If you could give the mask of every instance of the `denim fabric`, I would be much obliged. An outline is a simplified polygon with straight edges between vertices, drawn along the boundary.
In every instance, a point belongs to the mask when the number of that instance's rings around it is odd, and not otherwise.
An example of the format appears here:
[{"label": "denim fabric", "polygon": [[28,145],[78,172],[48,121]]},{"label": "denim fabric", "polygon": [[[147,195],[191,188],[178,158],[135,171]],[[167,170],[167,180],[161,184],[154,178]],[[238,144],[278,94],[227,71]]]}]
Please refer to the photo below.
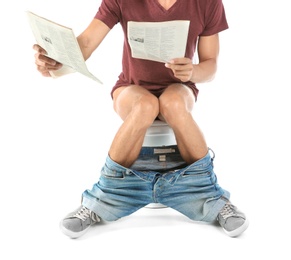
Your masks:
[{"label": "denim fabric", "polygon": [[179,153],[177,146],[167,146],[163,147],[143,147],[138,158],[131,168],[126,168],[111,160],[108,155],[106,162],[102,169],[99,181],[93,185],[92,189],[84,191],[83,196],[82,204],[96,213],[103,219],[107,221],[113,221],[128,215],[151,203],[159,203],[176,210],[193,220],[198,221],[211,222],[215,220],[219,212],[223,207],[230,196],[229,192],[223,189],[218,185],[216,176],[213,170],[213,163],[214,157],[211,156],[211,151],[203,158],[190,165],[186,165]]}]

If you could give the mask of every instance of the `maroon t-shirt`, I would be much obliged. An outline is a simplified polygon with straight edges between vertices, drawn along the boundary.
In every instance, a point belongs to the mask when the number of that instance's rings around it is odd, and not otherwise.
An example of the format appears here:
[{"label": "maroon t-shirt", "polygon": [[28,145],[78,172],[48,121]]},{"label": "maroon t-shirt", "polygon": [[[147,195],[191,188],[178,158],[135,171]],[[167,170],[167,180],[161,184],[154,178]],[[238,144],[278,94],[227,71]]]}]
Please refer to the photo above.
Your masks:
[{"label": "maroon t-shirt", "polygon": [[[222,0],[177,0],[173,6],[169,10],[165,10],[159,3],[158,0],[103,0],[95,17],[105,23],[109,28],[113,28],[114,24],[120,23],[124,32],[124,41],[122,67],[122,71],[117,82],[113,88],[111,94],[117,88],[121,86],[127,86],[133,84],[142,86],[150,90],[157,90],[162,89],[173,83],[181,83],[181,81],[175,77],[170,69],[166,68],[164,63],[146,60],[142,59],[132,58],[131,51],[127,38],[127,24],[129,21],[142,22],[160,22],[178,20],[189,20],[190,24],[185,56],[192,60],[195,52],[197,40],[199,36],[207,36],[215,34],[228,28],[226,17]],[[192,89],[197,98],[198,91],[194,83],[189,81],[183,83]]]}]

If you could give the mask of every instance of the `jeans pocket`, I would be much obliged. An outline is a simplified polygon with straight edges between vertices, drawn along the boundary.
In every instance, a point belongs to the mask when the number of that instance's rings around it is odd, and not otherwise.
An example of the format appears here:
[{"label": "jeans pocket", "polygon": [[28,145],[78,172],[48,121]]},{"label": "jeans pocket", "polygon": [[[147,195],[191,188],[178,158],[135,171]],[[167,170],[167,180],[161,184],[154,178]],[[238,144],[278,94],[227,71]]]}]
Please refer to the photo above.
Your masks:
[{"label": "jeans pocket", "polygon": [[110,169],[105,163],[105,166],[102,168],[101,172],[101,176],[105,178],[116,179],[123,179],[125,176],[125,172],[121,170]]},{"label": "jeans pocket", "polygon": [[212,174],[210,171],[194,171],[188,170],[184,172],[183,172],[182,176],[183,180],[190,184],[194,186],[200,186],[198,187],[204,186],[213,185],[213,181]]},{"label": "jeans pocket", "polygon": [[211,172],[207,170],[201,169],[202,170],[194,169],[196,170],[190,169],[188,169],[182,172],[182,174],[183,177],[196,177],[198,178],[206,176],[210,176],[211,174]]}]

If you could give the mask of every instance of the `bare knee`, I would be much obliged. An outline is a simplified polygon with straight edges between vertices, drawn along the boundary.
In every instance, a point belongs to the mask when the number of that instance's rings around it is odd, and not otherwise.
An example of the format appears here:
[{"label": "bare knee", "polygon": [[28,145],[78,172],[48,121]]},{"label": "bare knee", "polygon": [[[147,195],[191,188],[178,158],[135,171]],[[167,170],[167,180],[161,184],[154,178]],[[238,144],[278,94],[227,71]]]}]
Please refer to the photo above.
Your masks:
[{"label": "bare knee", "polygon": [[131,116],[134,117],[135,121],[140,123],[140,125],[145,127],[149,127],[157,117],[159,113],[159,101],[155,96],[151,95],[143,95],[145,96],[140,96],[133,104]]},{"label": "bare knee", "polygon": [[180,84],[172,84],[166,89],[159,99],[159,106],[160,114],[164,120],[170,124],[178,120],[182,120],[184,116],[188,116],[192,113],[193,105],[194,107],[195,98],[192,91],[187,86]]},{"label": "bare knee", "polygon": [[127,87],[122,87],[114,91],[113,95],[114,103],[114,108],[117,113],[122,119],[124,121],[128,119],[134,120],[139,126],[144,126],[149,125],[152,123],[159,113],[159,101],[157,97],[153,95],[145,89],[139,86],[134,85]]}]

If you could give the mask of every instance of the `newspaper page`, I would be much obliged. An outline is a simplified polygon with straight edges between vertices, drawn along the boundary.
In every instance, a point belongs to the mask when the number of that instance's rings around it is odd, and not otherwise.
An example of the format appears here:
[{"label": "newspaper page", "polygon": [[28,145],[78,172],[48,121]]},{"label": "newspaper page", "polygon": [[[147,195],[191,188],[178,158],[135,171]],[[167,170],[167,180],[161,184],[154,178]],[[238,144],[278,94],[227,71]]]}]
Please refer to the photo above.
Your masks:
[{"label": "newspaper page", "polygon": [[137,22],[129,21],[128,24],[128,35],[127,35],[133,58],[145,59],[160,62],[169,62],[171,59],[184,57],[185,53],[189,29],[190,21],[178,20],[179,21],[156,22]]},{"label": "newspaper page", "polygon": [[101,84],[103,83],[92,74],[89,71],[87,67],[79,45],[72,29],[58,24],[37,15],[27,10],[28,20],[35,38],[37,42],[40,46],[46,50],[47,56],[63,64],[63,66],[60,70],[54,71],[50,71],[52,77],[56,77],[70,73],[76,71],[96,81]]}]

